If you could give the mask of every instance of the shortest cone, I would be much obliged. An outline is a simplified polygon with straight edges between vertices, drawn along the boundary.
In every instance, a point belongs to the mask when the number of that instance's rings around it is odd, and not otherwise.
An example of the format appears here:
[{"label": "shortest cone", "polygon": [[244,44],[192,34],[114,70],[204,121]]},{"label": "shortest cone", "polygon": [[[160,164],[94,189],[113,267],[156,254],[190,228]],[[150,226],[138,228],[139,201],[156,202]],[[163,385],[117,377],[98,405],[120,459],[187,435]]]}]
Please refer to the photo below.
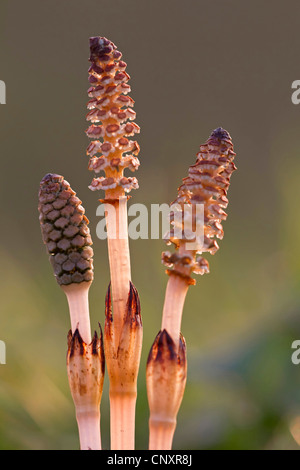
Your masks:
[{"label": "shortest cone", "polygon": [[147,391],[150,413],[149,425],[150,429],[150,436],[149,449],[162,450],[171,450],[173,437],[176,428],[177,416],[185,390],[187,372],[186,347],[184,337],[180,335],[179,349],[177,354],[174,342],[166,330],[159,332],[152,346],[148,357],[146,373]]},{"label": "shortest cone", "polygon": [[76,417],[79,430],[81,449],[84,450],[101,449],[100,423],[100,404],[102,395],[104,378],[105,364],[103,346],[102,330],[99,339],[96,331],[90,344],[86,344],[83,340],[77,328],[73,335],[70,329],[68,337],[67,369],[70,388],[76,411]]},{"label": "shortest cone", "polygon": [[56,279],[59,285],[64,286],[83,283],[90,283],[93,279],[93,251],[91,247],[92,241],[88,226],[89,222],[85,215],[85,210],[82,206],[81,201],[77,196],[63,176],[55,174],[47,174],[42,180],[40,184],[39,197],[39,217],[42,235],[43,240],[50,256],[50,262],[52,265]]}]

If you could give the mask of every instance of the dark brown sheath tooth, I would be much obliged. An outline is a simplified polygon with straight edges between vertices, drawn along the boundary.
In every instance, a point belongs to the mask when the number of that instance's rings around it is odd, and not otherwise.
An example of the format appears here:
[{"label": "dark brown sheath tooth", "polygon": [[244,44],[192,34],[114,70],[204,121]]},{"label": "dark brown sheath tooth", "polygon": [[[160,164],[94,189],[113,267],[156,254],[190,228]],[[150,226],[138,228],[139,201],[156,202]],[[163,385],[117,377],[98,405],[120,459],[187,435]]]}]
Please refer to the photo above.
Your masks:
[{"label": "dark brown sheath tooth", "polygon": [[56,279],[59,285],[66,285],[74,283],[88,282],[93,280],[93,251],[91,247],[92,243],[88,226],[89,221],[84,214],[84,210],[79,199],[71,188],[68,182],[64,180],[63,176],[52,174],[47,174],[40,183],[39,200],[40,223],[43,240],[47,248]]},{"label": "dark brown sheath tooth", "polygon": [[186,343],[183,337],[180,333],[179,342],[179,346],[177,352],[174,342],[165,329],[158,333],[152,346],[147,361],[146,372],[147,392],[150,411],[150,423],[160,417],[161,421],[165,421],[166,423],[176,425],[176,417],[181,404],[185,388],[187,375]]},{"label": "dark brown sheath tooth", "polygon": [[[228,201],[226,197],[230,182],[231,175],[236,168],[233,162],[235,154],[233,150],[233,144],[229,133],[224,129],[220,127],[213,131],[205,144],[200,146],[200,151],[197,155],[197,159],[195,164],[191,165],[188,172],[188,176],[182,180],[182,184],[178,190],[178,196],[172,204],[176,204],[183,213],[187,204],[192,208],[198,204],[202,204],[204,209],[203,228],[203,245],[191,253],[192,258],[189,262],[190,269],[190,273],[203,274],[209,272],[209,264],[204,258],[197,256],[205,252],[213,254],[219,249],[214,237],[222,239],[224,234],[222,226],[222,221],[226,219],[227,215],[223,209],[227,207]],[[185,243],[192,240],[185,237],[184,222],[182,222],[178,231],[175,233],[173,228],[165,238],[167,244],[173,243],[177,249],[184,247]],[[177,271],[176,267],[186,265],[186,254],[182,251],[182,255],[178,254],[174,257],[171,253],[167,252],[163,253],[162,260],[167,267],[174,267],[174,271]],[[195,211],[191,214],[192,220],[192,227],[196,226]],[[181,238],[178,237],[177,233],[181,233]],[[168,274],[172,273],[169,269]]]},{"label": "dark brown sheath tooth", "polygon": [[108,372],[110,379],[110,392],[120,390],[120,383],[121,385],[122,393],[135,393],[141,353],[143,332],[139,296],[137,290],[131,281],[126,308],[124,323],[118,344],[115,343],[114,331],[115,333],[111,299],[111,284],[108,288],[105,301],[105,317],[104,340],[106,363]]},{"label": "dark brown sheath tooth", "polygon": [[[102,332],[100,326],[100,337],[95,333],[90,343],[88,344],[84,342],[78,329],[76,329],[72,335],[72,330],[69,331],[68,336],[67,366],[68,378],[72,396],[76,410],[76,414],[82,416],[86,415],[89,421],[94,412],[99,426],[99,409],[101,401],[103,388],[105,368],[105,363]],[[89,436],[89,441],[93,438]]]}]

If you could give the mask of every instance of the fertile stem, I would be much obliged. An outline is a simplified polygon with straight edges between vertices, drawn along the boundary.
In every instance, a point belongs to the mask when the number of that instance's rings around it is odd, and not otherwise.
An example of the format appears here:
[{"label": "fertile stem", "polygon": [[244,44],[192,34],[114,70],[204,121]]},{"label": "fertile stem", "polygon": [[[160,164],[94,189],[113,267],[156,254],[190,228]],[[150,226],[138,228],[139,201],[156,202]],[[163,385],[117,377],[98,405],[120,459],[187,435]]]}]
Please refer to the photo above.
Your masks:
[{"label": "fertile stem", "polygon": [[[124,170],[136,171],[140,163],[137,157],[139,153],[138,142],[128,139],[140,131],[139,126],[134,121],[136,114],[133,109],[134,101],[128,94],[131,90],[128,84],[129,76],[126,71],[127,64],[121,60],[122,54],[111,41],[103,37],[91,37],[90,42],[90,56],[89,81],[91,85],[88,91],[89,98],[87,120],[92,123],[85,133],[92,140],[87,149],[87,154],[90,158],[88,168],[97,174],[104,170],[105,176],[94,178],[90,186],[91,191],[105,190],[105,199],[101,200],[105,205],[109,261],[111,280],[111,295],[109,289],[109,303],[112,295],[113,314],[105,335],[105,349],[110,385],[111,427],[111,448],[116,449],[134,449],[136,382],[141,350],[140,343],[142,327],[139,319],[138,332],[128,327],[128,311],[133,293],[137,299],[137,292],[131,282],[130,260],[127,221],[127,193],[139,187],[136,177],[124,177]],[[130,352],[133,369],[120,350],[123,341],[139,344]],[[129,370],[133,373],[134,382],[132,385]],[[125,339],[125,333],[130,336]]]},{"label": "fertile stem", "polygon": [[84,214],[84,210],[79,199],[61,175],[47,174],[40,183],[39,202],[40,220],[43,240],[46,245],[57,282],[61,286],[67,297],[71,322],[71,328],[68,338],[68,345],[67,366],[70,388],[75,406],[80,440],[80,449],[101,449],[100,426],[100,404],[102,393],[104,373],[104,359],[102,335],[99,341],[96,332],[92,340],[91,333],[88,297],[89,289],[93,279],[93,251],[91,247],[92,243],[88,226],[88,220]]},{"label": "fertile stem", "polygon": [[[173,227],[165,239],[168,244],[174,243],[176,249],[175,253],[166,252],[162,253],[162,261],[168,268],[167,273],[170,277],[167,285],[162,320],[162,329],[155,341],[150,352],[147,367],[147,389],[150,412],[149,427],[150,432],[149,441],[149,449],[171,449],[173,437],[176,426],[176,419],[185,387],[185,379],[181,378],[179,365],[183,357],[186,366],[185,351],[182,350],[180,334],[183,308],[189,285],[196,283],[191,277],[191,273],[202,274],[209,272],[208,262],[200,255],[204,252],[215,253],[219,248],[214,238],[223,239],[223,229],[221,223],[227,216],[223,209],[227,207],[228,201],[226,197],[232,173],[236,168],[233,161],[235,155],[230,136],[223,128],[217,128],[211,135],[205,144],[200,147],[196,163],[190,167],[188,177],[183,179],[183,183],[178,190],[178,195],[173,204],[173,214],[171,218]],[[200,204],[202,211],[197,212]],[[173,407],[169,405],[169,400],[173,403]],[[200,223],[202,230],[197,230]]]}]

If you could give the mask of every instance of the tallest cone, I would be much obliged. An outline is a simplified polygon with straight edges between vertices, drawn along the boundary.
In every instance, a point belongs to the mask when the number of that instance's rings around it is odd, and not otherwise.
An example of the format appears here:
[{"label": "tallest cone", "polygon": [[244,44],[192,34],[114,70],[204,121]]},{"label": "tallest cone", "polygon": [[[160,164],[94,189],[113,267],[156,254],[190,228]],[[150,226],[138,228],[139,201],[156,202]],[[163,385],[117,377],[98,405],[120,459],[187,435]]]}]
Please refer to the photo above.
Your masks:
[{"label": "tallest cone", "polygon": [[104,190],[108,199],[120,197],[134,189],[138,189],[138,182],[136,178],[123,176],[126,168],[132,171],[136,170],[140,164],[137,156],[139,152],[139,146],[137,142],[130,138],[140,131],[139,127],[134,121],[136,114],[133,109],[134,101],[128,94],[131,90],[128,82],[130,77],[126,71],[127,64],[121,60],[122,55],[113,42],[103,37],[91,37],[90,42],[90,56],[89,81],[91,86],[88,90],[88,96],[91,98],[87,105],[88,109],[87,119],[91,124],[86,132],[87,136],[93,139],[87,149],[87,154],[90,158],[88,168],[97,174],[104,170],[105,176],[94,178],[90,186],[90,190]]}]

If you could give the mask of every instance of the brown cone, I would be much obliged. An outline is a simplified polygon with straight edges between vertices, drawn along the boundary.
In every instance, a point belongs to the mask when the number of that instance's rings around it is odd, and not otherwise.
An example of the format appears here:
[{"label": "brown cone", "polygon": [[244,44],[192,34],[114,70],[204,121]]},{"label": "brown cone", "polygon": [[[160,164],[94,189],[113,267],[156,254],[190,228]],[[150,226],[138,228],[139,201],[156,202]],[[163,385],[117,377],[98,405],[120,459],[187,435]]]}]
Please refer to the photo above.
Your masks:
[{"label": "brown cone", "polygon": [[87,105],[88,109],[87,119],[91,124],[86,133],[89,138],[93,139],[87,149],[87,154],[90,158],[88,168],[97,174],[101,171],[105,171],[105,176],[94,178],[90,186],[90,190],[101,190],[108,191],[109,198],[117,197],[138,188],[138,180],[134,177],[124,177],[124,171],[127,167],[131,172],[137,170],[140,163],[137,157],[140,149],[137,142],[128,138],[140,132],[139,126],[134,121],[136,114],[133,109],[134,101],[128,94],[131,90],[127,82],[131,79],[125,70],[127,65],[124,61],[120,60],[122,55],[111,41],[103,37],[90,37],[90,56],[89,81],[91,86],[88,91],[88,96],[91,98]]},{"label": "brown cone", "polygon": [[[203,206],[203,242],[193,251],[188,254],[182,249],[189,240],[185,235],[184,217],[177,232],[173,229],[166,235],[165,240],[168,244],[174,243],[177,251],[173,254],[169,251],[162,253],[162,262],[169,267],[173,267],[174,272],[180,272],[184,267],[189,273],[203,274],[209,272],[209,262],[201,256],[204,251],[214,255],[219,248],[215,238],[222,239],[224,234],[222,223],[228,217],[224,210],[228,204],[227,194],[232,173],[237,169],[233,161],[235,156],[232,140],[228,132],[221,127],[214,130],[205,144],[201,145],[195,164],[189,167],[188,176],[182,180],[182,184],[178,189],[178,195],[171,205],[177,205],[182,213],[189,208],[191,209],[192,226],[196,227],[197,222],[195,209],[198,204]],[[174,220],[170,219],[173,226]]]},{"label": "brown cone", "polygon": [[62,176],[54,174],[47,174],[42,180],[40,184],[39,201],[40,222],[43,240],[50,255],[50,261],[53,267],[55,277],[59,285],[68,285],[74,283],[88,282],[93,280],[93,251],[91,247],[92,243],[88,226],[89,221],[84,214],[86,210],[81,206],[81,202],[66,180]]}]

